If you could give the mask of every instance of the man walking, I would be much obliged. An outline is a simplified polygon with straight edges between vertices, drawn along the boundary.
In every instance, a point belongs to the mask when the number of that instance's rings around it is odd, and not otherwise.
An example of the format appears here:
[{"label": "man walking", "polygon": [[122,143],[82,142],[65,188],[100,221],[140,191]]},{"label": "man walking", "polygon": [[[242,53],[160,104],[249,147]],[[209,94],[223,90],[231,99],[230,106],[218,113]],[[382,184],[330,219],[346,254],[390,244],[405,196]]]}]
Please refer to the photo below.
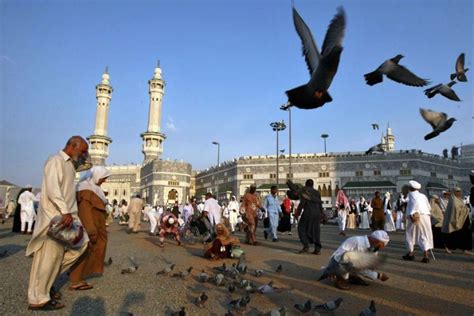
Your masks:
[{"label": "man walking", "polygon": [[422,260],[423,263],[429,263],[428,251],[433,248],[433,236],[431,226],[431,207],[427,198],[425,195],[419,192],[421,188],[421,184],[416,181],[413,180],[409,181],[410,191],[408,195],[408,201],[406,213],[407,218],[406,237],[406,244],[408,249],[408,253],[402,259],[411,261],[415,259],[414,252],[414,246],[418,245],[423,252],[424,256]]},{"label": "man walking", "polygon": [[47,236],[48,227],[52,218],[58,215],[62,216],[62,225],[68,227],[73,223],[73,217],[77,218],[78,207],[76,202],[75,177],[75,168],[79,167],[86,159],[88,154],[88,146],[85,140],[79,136],[73,136],[68,141],[65,148],[49,158],[45,163],[40,202],[37,218],[36,228],[26,251],[27,256],[34,255],[32,265],[28,290],[29,310],[52,310],[64,308],[64,304],[58,301],[60,295],[52,290],[52,286],[57,276],[71,267],[87,248],[88,240],[87,233],[84,237],[82,247],[77,250],[68,249],[61,244]]},{"label": "man walking", "polygon": [[136,194],[130,201],[128,208],[129,219],[128,224],[128,233],[138,233],[140,229],[141,221],[141,212],[144,206],[144,202],[141,198],[140,194]]},{"label": "man walking", "polygon": [[277,194],[278,189],[275,185],[271,186],[271,190],[270,194],[266,196],[264,200],[263,207],[266,211],[269,218],[269,226],[264,232],[264,236],[266,240],[269,234],[272,238],[273,243],[278,241],[277,234],[277,230],[279,218],[282,213],[280,203],[278,199]]},{"label": "man walking", "polygon": [[21,206],[21,211],[20,215],[21,221],[21,230],[22,234],[26,234],[31,235],[32,231],[33,224],[35,220],[35,215],[36,215],[34,207],[34,203],[36,200],[35,196],[32,192],[32,185],[27,185],[25,190],[19,197],[18,201]]},{"label": "man walking", "polygon": [[313,254],[319,255],[322,247],[320,240],[320,227],[322,208],[321,193],[313,188],[315,182],[311,179],[308,179],[305,184],[305,191],[309,193],[304,195],[308,197],[306,198],[300,195],[300,202],[297,209],[297,213],[299,217],[298,226],[298,233],[300,240],[303,244],[303,249],[298,253],[309,253],[309,244],[314,243],[314,249]]},{"label": "man walking", "polygon": [[244,217],[245,215],[245,221],[247,225],[246,232],[246,243],[253,245],[257,245],[256,236],[257,223],[258,221],[257,215],[257,211],[261,206],[261,202],[260,198],[256,193],[256,187],[253,183],[249,189],[249,191],[245,194],[243,198],[242,207],[245,212]]},{"label": "man walking", "polygon": [[373,198],[371,202],[371,206],[373,210],[372,215],[372,229],[375,230],[382,230],[384,229],[385,221],[385,216],[383,204],[383,200],[380,197],[380,193],[381,192],[377,191],[375,193],[375,197]]}]

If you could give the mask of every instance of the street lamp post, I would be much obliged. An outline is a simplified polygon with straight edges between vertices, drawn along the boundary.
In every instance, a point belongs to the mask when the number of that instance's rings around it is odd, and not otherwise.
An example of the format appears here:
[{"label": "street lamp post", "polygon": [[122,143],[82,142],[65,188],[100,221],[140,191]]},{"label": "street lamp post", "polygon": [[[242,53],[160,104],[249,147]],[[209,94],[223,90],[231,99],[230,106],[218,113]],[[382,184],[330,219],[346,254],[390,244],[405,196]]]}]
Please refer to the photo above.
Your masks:
[{"label": "street lamp post", "polygon": [[327,155],[326,150],[326,138],[330,137],[329,136],[328,134],[322,134],[321,136],[324,140],[324,149],[325,155]]},{"label": "street lamp post", "polygon": [[271,128],[272,126],[273,131],[276,131],[276,180],[277,192],[279,192],[279,131],[282,131],[286,129],[286,126],[283,120],[279,122],[274,122],[270,123]]},{"label": "street lamp post", "polygon": [[[216,168],[218,168],[220,163],[220,143],[215,141],[213,141],[212,144],[217,145],[217,164]],[[218,197],[219,192],[218,183],[216,185],[217,188],[216,193],[217,200],[219,200],[219,195]]]},{"label": "street lamp post", "polygon": [[292,130],[291,126],[292,122],[291,115],[291,107],[285,106],[287,105],[282,105],[280,108],[281,110],[288,111],[289,117],[289,159],[288,158],[289,164],[289,169],[288,167],[289,174],[289,178],[292,179],[293,177],[291,160],[292,158]]}]

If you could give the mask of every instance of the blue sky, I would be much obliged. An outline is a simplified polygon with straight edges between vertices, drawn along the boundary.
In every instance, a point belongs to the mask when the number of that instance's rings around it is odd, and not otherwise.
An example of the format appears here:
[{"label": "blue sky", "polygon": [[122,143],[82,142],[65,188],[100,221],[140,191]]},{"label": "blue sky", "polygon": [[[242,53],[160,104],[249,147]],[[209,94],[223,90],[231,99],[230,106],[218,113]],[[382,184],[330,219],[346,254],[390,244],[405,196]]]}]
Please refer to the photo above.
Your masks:
[{"label": "blue sky", "polygon": [[[221,142],[221,161],[248,154],[274,154],[275,136],[268,124],[273,120],[287,119],[287,114],[278,108],[287,101],[284,92],[310,79],[300,49],[301,44],[293,26],[290,0],[205,1],[186,0],[160,1],[24,1],[0,0],[0,177],[21,185],[28,183],[40,186],[43,164],[48,155],[62,148],[68,136],[75,134],[87,136],[93,133],[96,105],[95,90],[105,66],[109,66],[114,91],[109,114],[109,136],[113,139],[108,163],[137,163],[143,160],[140,133],[146,130],[148,110],[148,81],[152,76],[156,61],[160,59],[166,86],[163,104],[162,129],[167,136],[162,158],[184,159],[200,170],[216,163],[216,147],[210,143],[215,140]],[[396,135],[396,149],[416,149],[441,154],[442,148],[473,142],[473,70],[467,73],[469,82],[455,85],[455,90],[463,102],[456,103],[439,96],[427,100],[422,88],[407,87],[390,81],[371,87],[365,84],[363,74],[373,70],[383,61],[400,53],[406,56],[401,63],[423,78],[428,78],[435,84],[448,81],[458,54],[465,51],[467,67],[472,68],[473,52],[473,1],[461,1],[342,1],[296,0],[295,5],[321,47],[327,27],[340,4],[347,13],[347,29],[339,70],[329,91],[334,101],[317,110],[293,110],[293,152],[323,152],[322,132],[329,134],[327,151],[362,151],[377,143],[382,131],[372,131],[370,123],[378,123],[385,128],[388,122]],[[422,137],[431,130],[417,112],[420,107],[446,112],[459,120],[449,131],[426,143]],[[288,150],[288,135],[286,130],[281,136],[281,147]]]}]

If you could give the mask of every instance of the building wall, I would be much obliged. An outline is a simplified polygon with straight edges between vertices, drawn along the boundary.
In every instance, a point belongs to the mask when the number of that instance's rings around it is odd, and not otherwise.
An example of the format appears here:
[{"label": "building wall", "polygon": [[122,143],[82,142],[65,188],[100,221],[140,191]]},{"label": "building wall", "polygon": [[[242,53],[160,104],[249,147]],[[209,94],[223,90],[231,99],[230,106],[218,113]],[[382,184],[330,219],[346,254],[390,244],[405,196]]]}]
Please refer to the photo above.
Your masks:
[{"label": "building wall", "polygon": [[[401,187],[411,179],[415,179],[425,186],[429,182],[438,183],[449,188],[460,185],[466,190],[469,188],[468,179],[468,173],[459,160],[453,160],[415,150],[397,151],[382,154],[366,155],[362,153],[332,153],[327,155],[321,154],[292,154],[292,165],[293,181],[302,184],[309,178],[314,179],[316,188],[331,187],[330,193],[322,197],[326,207],[333,206],[337,188],[343,188],[347,182],[376,181],[389,181],[395,184],[395,188],[371,188],[351,190],[347,190],[349,195],[365,194],[370,198],[376,189],[393,193],[401,191]],[[276,184],[276,155],[267,155],[265,156],[246,156],[224,163],[217,168],[211,168],[198,173],[196,177],[196,195],[210,191],[214,193],[219,192],[219,199],[225,198],[225,194],[221,193],[230,190],[239,197],[243,195],[247,187],[254,183],[258,187],[265,184]],[[289,172],[289,155],[281,155],[279,163],[280,184],[285,183]],[[280,195],[284,195],[285,189],[280,189]],[[261,193],[266,194],[268,190]]]},{"label": "building wall", "polygon": [[140,192],[140,173],[141,165],[137,164],[132,164],[130,165],[115,165],[107,166],[107,168],[111,173],[111,175],[103,185],[102,183],[102,188],[106,189],[109,193],[108,195],[108,199],[111,203],[114,199],[119,202],[124,198],[128,203],[132,195]]}]

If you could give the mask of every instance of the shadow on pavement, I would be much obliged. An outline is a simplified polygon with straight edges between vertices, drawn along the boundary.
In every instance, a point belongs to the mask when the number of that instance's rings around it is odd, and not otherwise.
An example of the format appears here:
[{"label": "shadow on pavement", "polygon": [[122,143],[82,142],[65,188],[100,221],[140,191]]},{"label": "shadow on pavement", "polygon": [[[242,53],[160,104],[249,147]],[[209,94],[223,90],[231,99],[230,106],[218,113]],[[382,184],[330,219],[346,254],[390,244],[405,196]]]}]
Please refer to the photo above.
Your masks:
[{"label": "shadow on pavement", "polygon": [[73,305],[70,315],[73,316],[91,315],[96,316],[106,315],[105,303],[104,299],[100,297],[94,298],[87,296],[86,297],[82,297],[76,300]]}]

